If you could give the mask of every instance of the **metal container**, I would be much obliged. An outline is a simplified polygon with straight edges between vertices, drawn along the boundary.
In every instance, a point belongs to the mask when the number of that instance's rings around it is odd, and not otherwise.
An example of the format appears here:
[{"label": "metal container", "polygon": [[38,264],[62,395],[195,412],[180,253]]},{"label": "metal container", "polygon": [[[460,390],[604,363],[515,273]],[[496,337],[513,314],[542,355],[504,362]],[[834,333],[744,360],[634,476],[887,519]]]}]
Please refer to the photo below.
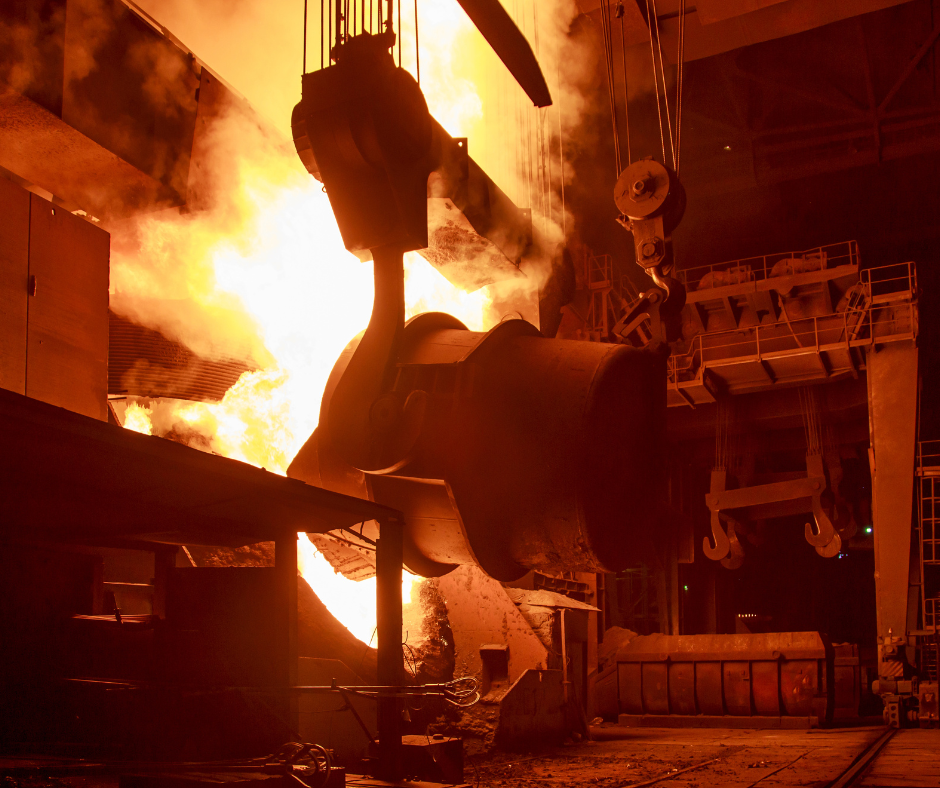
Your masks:
[{"label": "metal container", "polygon": [[418,390],[428,396],[420,434],[406,463],[387,472],[361,473],[345,463],[330,438],[326,414],[334,388],[356,346],[353,342],[336,364],[324,394],[320,428],[292,465],[288,475],[385,503],[405,512],[407,527],[405,555],[408,568],[427,576],[444,574],[462,563],[476,563],[497,580],[513,580],[532,570],[616,571],[650,554],[660,523],[664,470],[665,352],[607,344],[547,339],[525,320],[505,321],[487,333],[472,332],[450,315],[427,313],[410,320],[405,328],[391,389],[404,400]]},{"label": "metal container", "polygon": [[620,648],[613,659],[601,670],[596,686],[608,696],[598,704],[609,712],[615,708],[609,696],[616,694],[616,708],[622,723],[654,722],[650,718],[667,716],[742,717],[782,720],[792,717],[791,723],[818,724],[831,721],[835,707],[834,652],[828,640],[819,632],[787,632],[736,635],[638,636]]}]

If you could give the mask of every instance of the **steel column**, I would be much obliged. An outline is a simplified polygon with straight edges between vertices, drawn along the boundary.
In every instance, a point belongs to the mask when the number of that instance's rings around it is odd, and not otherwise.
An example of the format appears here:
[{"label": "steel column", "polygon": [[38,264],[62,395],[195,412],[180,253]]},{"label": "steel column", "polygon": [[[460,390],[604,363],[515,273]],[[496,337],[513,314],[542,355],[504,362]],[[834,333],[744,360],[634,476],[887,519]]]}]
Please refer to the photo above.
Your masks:
[{"label": "steel column", "polygon": [[[867,360],[871,442],[872,498],[877,622],[879,646],[885,637],[906,637],[908,616],[913,495],[917,418],[918,352],[915,344],[897,342],[869,352]],[[882,656],[879,649],[879,675],[882,675]]]},{"label": "steel column", "polygon": [[169,545],[160,547],[154,550],[154,567],[152,613],[162,618],[166,618],[166,601],[169,570],[175,567],[179,546]]},{"label": "steel column", "polygon": [[288,731],[297,731],[299,723],[298,697],[289,690],[298,683],[297,617],[298,599],[298,564],[297,533],[287,532],[275,537],[275,560],[277,607],[272,613],[278,620],[278,641],[272,644],[273,657],[278,667],[277,678],[277,688],[280,692],[277,702],[278,711]]},{"label": "steel column", "polygon": [[[379,685],[398,686],[403,683],[403,663],[401,639],[402,629],[402,592],[403,524],[401,520],[389,519],[380,522],[380,534],[376,546],[377,644],[377,676]],[[377,710],[378,744],[380,761],[381,779],[396,780],[402,778],[402,735],[401,702],[399,698],[379,694]]]}]

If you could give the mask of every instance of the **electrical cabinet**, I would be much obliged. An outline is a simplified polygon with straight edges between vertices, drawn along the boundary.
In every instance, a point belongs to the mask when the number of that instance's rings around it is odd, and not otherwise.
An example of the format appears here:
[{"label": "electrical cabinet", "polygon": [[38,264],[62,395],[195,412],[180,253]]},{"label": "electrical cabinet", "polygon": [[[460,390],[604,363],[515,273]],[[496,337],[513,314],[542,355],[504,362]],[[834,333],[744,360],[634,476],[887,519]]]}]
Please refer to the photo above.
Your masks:
[{"label": "electrical cabinet", "polygon": [[102,229],[6,179],[0,178],[0,387],[101,420],[107,420],[108,303],[110,236]]}]

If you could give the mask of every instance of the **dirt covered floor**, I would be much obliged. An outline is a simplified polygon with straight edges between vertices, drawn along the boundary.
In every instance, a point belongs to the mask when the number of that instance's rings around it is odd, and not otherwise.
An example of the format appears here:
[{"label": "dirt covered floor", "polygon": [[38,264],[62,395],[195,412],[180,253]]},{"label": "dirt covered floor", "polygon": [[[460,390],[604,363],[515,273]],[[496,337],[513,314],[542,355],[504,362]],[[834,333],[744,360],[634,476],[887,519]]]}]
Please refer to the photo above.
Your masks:
[{"label": "dirt covered floor", "polygon": [[[886,732],[877,726],[816,730],[657,729],[604,726],[592,729],[593,740],[563,746],[543,753],[519,754],[499,753],[486,758],[466,759],[465,781],[480,788],[560,788],[564,786],[596,786],[604,788],[639,788],[648,784],[664,788],[786,788],[808,786],[824,788],[846,771],[860,755]],[[940,787],[940,730],[906,730],[898,732],[853,785],[886,788]],[[910,764],[905,768],[888,767],[891,760]]]},{"label": "dirt covered floor", "polygon": [[[614,726],[591,728],[594,739],[533,753],[493,753],[487,756],[465,756],[465,783],[476,788],[562,788],[584,786],[604,788],[790,788],[829,788],[853,766],[863,765],[841,788],[940,788],[940,731],[914,729],[897,731],[885,742],[886,728],[873,726],[820,730],[754,730],[622,728]],[[4,774],[6,767],[77,765],[75,761],[51,759],[0,758],[0,788],[119,788],[118,774],[58,777],[15,777]],[[355,785],[391,785],[367,779]],[[398,785],[419,787],[424,783],[407,782]],[[232,774],[221,780],[230,784]],[[881,749],[871,747],[881,742]]]}]

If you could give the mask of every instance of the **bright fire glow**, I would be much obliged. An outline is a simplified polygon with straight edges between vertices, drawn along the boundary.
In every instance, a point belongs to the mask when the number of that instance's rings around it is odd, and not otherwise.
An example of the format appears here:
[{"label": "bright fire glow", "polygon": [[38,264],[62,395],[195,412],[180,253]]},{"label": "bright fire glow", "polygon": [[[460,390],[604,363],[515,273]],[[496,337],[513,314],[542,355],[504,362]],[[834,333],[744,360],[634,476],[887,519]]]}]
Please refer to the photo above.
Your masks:
[{"label": "bright fire glow", "polygon": [[[376,601],[376,578],[358,581],[351,580],[335,572],[327,560],[308,539],[305,534],[299,534],[298,545],[298,561],[301,574],[335,618],[363,643],[375,646]],[[402,589],[402,602],[405,607],[413,602],[412,594],[415,585],[421,578],[403,570]]]},{"label": "bright fire glow", "polygon": [[[152,400],[146,408],[129,403],[124,427],[159,436],[175,430],[199,433],[214,452],[282,474],[318,422],[321,396],[333,364],[344,346],[368,324],[373,293],[371,264],[363,264],[345,250],[325,192],[302,167],[292,147],[239,116],[216,123],[213,160],[202,164],[215,188],[216,204],[209,210],[158,213],[112,230],[111,305],[119,313],[177,339],[199,352],[211,351],[254,360],[261,370],[243,375],[218,404]],[[532,181],[532,142],[537,126],[551,137],[551,117],[532,109],[456,2],[445,0],[421,5],[421,84],[432,112],[452,135],[471,137],[471,153],[522,207],[543,208],[532,200],[530,183],[523,198],[521,158],[527,156]],[[486,289],[469,294],[458,290],[417,253],[405,256],[407,316],[428,311],[448,311],[474,330],[486,330],[499,320]],[[370,643],[375,625],[375,580],[355,582],[336,574],[307,538],[300,538],[300,570],[314,591],[356,637]],[[175,31],[199,52],[199,28],[218,42],[217,29],[238,15],[193,20],[206,6],[148,1],[143,4],[158,18],[163,10],[178,17],[160,20],[171,27],[189,22],[196,26]],[[248,64],[235,40],[228,49],[233,61],[219,63],[227,53],[206,42],[224,72],[239,87],[238,73],[267,71],[267,58],[278,55],[278,47],[263,48],[265,63]],[[544,5],[543,17],[555,26],[567,17],[560,9],[575,8],[569,0]],[[289,106],[266,107],[288,134]],[[270,92],[246,79],[244,92],[262,103]],[[405,16],[404,39],[413,41],[414,23]],[[405,575],[402,597],[408,600],[414,576]],[[414,72],[414,53],[403,49],[405,67]],[[561,176],[556,168],[553,183],[545,185],[548,201]],[[546,71],[551,81],[563,72],[551,62]],[[278,15],[261,3],[254,11],[273,18]],[[522,27],[537,19],[537,0]],[[493,97],[486,115],[483,94]]]},{"label": "bright fire glow", "polygon": [[125,413],[124,428],[146,435],[152,435],[152,426],[149,409],[143,407],[136,403],[132,403],[127,408]]}]

